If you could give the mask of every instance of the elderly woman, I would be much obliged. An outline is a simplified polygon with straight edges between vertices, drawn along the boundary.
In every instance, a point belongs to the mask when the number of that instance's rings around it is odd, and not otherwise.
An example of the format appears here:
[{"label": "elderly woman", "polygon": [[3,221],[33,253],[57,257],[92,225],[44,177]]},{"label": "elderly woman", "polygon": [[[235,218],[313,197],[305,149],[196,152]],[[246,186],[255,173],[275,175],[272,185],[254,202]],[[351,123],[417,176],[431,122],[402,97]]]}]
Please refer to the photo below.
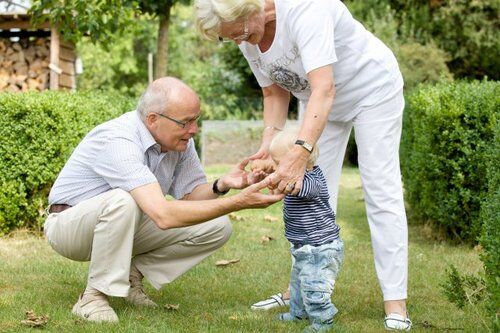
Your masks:
[{"label": "elderly woman", "polygon": [[404,105],[403,80],[393,53],[378,39],[353,18],[343,3],[337,0],[196,0],[197,26],[203,36],[212,40],[231,40],[238,44],[263,91],[264,117],[264,130],[260,149],[252,159],[267,159],[269,144],[275,134],[282,129],[286,121],[291,92],[300,102],[301,127],[295,146],[281,162],[273,176],[273,183],[280,192],[293,195],[299,192],[308,158],[314,144],[318,145],[321,154],[318,163],[325,173],[331,198],[331,205],[335,211],[342,163],[351,130],[354,126],[358,155],[358,159],[373,247],[376,269],[384,300],[386,328],[410,330],[411,324],[406,311],[408,264],[408,237],[398,154]]}]

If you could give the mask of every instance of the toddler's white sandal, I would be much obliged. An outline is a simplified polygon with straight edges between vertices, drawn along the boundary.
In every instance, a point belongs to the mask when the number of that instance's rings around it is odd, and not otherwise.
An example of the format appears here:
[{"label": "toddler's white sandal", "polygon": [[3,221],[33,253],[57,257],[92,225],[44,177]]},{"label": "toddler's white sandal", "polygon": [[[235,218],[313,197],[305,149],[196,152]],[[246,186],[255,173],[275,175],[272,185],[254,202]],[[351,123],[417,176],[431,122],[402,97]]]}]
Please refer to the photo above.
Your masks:
[{"label": "toddler's white sandal", "polygon": [[399,314],[394,313],[390,313],[392,314],[387,315],[384,320],[384,325],[386,330],[401,330],[408,331],[411,329],[412,323],[408,316],[405,317]]},{"label": "toddler's white sandal", "polygon": [[271,309],[274,308],[284,306],[289,306],[289,299],[284,299],[282,293],[278,293],[269,297],[268,299],[258,302],[252,305],[251,308],[253,310],[262,310],[266,311]]}]

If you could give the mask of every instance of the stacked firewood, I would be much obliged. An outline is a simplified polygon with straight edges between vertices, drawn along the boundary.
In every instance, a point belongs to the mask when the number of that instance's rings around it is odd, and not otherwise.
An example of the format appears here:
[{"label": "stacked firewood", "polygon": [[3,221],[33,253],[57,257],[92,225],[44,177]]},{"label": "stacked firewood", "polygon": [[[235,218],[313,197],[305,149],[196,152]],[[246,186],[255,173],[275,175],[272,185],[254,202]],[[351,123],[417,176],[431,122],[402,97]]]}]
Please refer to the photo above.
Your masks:
[{"label": "stacked firewood", "polygon": [[31,41],[25,38],[15,42],[5,38],[0,38],[0,91],[8,91],[15,92],[31,90],[41,91],[47,89],[49,85],[50,43],[50,39],[38,38]]}]

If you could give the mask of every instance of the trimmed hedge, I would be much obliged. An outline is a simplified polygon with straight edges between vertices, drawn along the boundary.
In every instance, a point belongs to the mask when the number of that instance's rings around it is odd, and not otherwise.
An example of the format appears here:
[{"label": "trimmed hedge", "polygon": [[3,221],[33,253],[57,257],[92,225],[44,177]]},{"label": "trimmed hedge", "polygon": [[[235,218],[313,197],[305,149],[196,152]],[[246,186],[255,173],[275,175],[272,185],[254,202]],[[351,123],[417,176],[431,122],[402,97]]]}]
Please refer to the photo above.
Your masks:
[{"label": "trimmed hedge", "polygon": [[53,92],[17,94],[0,93],[0,185],[2,189],[0,193],[0,235],[16,227],[25,226],[38,228],[41,224],[43,211],[47,204],[47,197],[51,186],[68,157],[85,134],[98,124],[135,108],[133,100],[115,94],[91,92],[81,93]]},{"label": "trimmed hedge", "polygon": [[481,255],[481,260],[484,262],[486,286],[488,291],[488,306],[489,310],[492,315],[492,324],[495,332],[500,332],[500,318],[497,317],[500,312],[500,169],[497,164],[500,160],[500,123],[497,122],[495,130],[495,138],[490,150],[488,168],[489,191],[484,201],[481,206],[480,218],[483,224],[483,230],[480,243],[484,250]]},{"label": "trimmed hedge", "polygon": [[492,157],[489,148],[494,141],[494,132],[500,110],[500,84],[496,82],[474,82],[442,83],[435,86],[421,86],[409,97],[405,114],[401,153],[402,170],[407,200],[411,207],[411,211],[419,220],[430,221],[433,225],[442,230],[452,239],[460,240],[472,243],[476,242],[481,233],[482,223],[479,216],[482,201],[488,192],[488,162]]},{"label": "trimmed hedge", "polygon": [[422,86],[410,96],[405,114],[401,153],[402,168],[407,200],[411,207],[411,211],[418,219],[429,221],[436,227],[445,231],[450,238],[471,243],[479,241],[483,249],[480,259],[484,262],[487,300],[489,311],[492,317],[492,325],[497,332],[500,328],[498,315],[500,308],[500,169],[497,165],[500,160],[500,124],[498,120],[500,113],[500,82],[443,83],[436,86]]}]

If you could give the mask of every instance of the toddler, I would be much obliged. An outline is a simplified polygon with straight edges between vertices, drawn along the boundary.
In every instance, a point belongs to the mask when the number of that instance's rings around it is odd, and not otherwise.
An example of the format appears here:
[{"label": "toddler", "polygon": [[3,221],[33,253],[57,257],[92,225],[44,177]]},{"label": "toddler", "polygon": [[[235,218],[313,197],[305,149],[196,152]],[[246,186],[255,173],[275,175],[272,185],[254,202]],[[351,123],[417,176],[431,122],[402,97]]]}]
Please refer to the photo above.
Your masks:
[{"label": "toddler", "polygon": [[[341,267],[344,255],[344,246],[339,234],[340,229],[335,220],[335,215],[329,203],[329,196],[325,179],[320,167],[315,165],[318,154],[318,149],[315,145],[311,154],[307,165],[301,190],[296,196],[287,195],[284,200],[285,236],[291,244],[291,252],[293,260],[290,282],[290,312],[279,314],[278,319],[286,321],[309,319],[310,324],[304,332],[316,332],[329,330],[333,323],[333,317],[338,311],[331,301],[334,284]],[[298,136],[298,129],[290,129],[282,131],[272,140],[270,147],[270,154],[275,163],[279,164],[280,159],[293,147]]]}]

